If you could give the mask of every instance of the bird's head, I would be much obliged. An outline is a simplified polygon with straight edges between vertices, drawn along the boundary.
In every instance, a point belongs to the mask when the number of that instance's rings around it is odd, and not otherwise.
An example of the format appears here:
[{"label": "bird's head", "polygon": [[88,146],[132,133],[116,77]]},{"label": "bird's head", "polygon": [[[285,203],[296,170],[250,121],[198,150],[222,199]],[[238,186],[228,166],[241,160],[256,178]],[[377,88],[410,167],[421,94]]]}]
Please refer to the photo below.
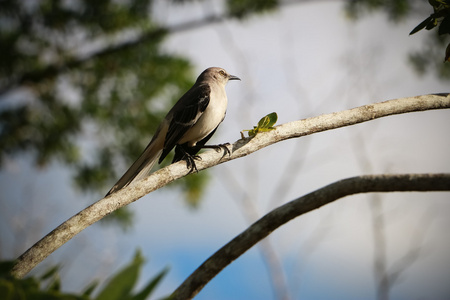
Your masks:
[{"label": "bird's head", "polygon": [[240,78],[236,76],[228,74],[228,73],[225,69],[218,67],[210,67],[201,73],[197,80],[197,82],[208,81],[213,80],[218,82],[224,85],[230,80],[240,80]]}]

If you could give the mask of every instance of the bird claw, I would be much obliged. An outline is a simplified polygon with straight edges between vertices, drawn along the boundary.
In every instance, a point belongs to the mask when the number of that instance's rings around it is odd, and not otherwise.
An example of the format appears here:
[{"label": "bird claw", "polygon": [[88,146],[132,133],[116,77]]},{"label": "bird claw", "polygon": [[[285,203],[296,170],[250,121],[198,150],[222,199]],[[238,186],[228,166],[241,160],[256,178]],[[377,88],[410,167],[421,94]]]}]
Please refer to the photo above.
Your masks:
[{"label": "bird claw", "polygon": [[[186,161],[187,167],[189,170],[189,174],[193,172],[198,173],[198,170],[196,166],[195,160],[200,161],[203,159],[198,155],[192,155],[186,152],[185,151],[183,159]],[[201,148],[208,148],[213,149],[217,152],[223,151],[224,153],[220,159],[221,161],[228,153],[229,157],[231,154],[231,150],[227,147],[230,146],[230,143],[224,143],[226,144],[212,145],[206,145]]]},{"label": "bird claw", "polygon": [[187,169],[189,169],[188,175],[189,174],[195,171],[195,173],[198,173],[198,170],[196,166],[195,161],[196,159],[199,160],[197,155],[192,156],[186,153],[185,158],[187,166]]},{"label": "bird claw", "polygon": [[223,143],[225,144],[213,145],[206,145],[202,147],[205,148],[209,148],[213,149],[217,152],[223,151],[223,154],[220,160],[222,160],[228,153],[228,156],[231,156],[231,152],[228,146],[230,146],[230,143]]}]

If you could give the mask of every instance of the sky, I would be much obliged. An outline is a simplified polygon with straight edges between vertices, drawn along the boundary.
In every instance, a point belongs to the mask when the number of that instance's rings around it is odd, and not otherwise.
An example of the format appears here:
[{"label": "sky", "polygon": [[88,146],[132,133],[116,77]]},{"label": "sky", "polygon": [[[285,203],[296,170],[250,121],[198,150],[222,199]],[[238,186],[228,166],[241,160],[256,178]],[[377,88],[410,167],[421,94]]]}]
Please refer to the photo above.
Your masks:
[{"label": "sky", "polygon": [[[210,169],[211,180],[198,209],[188,208],[179,190],[165,187],[130,205],[136,217],[134,228],[127,232],[96,224],[85,230],[49,257],[47,263],[62,262],[63,288],[75,291],[96,277],[101,278],[116,271],[130,260],[138,247],[148,259],[141,275],[141,286],[167,265],[170,272],[156,291],[155,298],[169,294],[206,259],[259,217],[281,204],[343,178],[367,174],[448,172],[450,167],[448,129],[450,124],[449,111],[440,110],[394,116],[276,144],[243,158]],[[220,66],[243,80],[230,82],[227,87],[229,104],[226,118],[211,142],[234,142],[239,139],[241,130],[252,128],[262,116],[275,111],[278,115],[278,124],[396,98],[449,91],[447,83],[441,82],[430,73],[419,77],[407,62],[408,53],[420,49],[428,33],[424,31],[412,36],[407,35],[429,12],[393,26],[382,14],[370,15],[356,22],[346,19],[340,1],[320,1],[286,6],[274,13],[253,17],[242,22],[231,21],[171,35],[165,43],[165,50],[190,58],[198,74],[209,66]],[[448,193],[394,193],[347,197],[296,219],[274,232],[268,240],[281,266],[287,294],[290,299],[375,299],[374,267],[373,206],[380,205],[385,227],[380,229],[385,233],[387,267],[393,271],[410,249],[420,249],[420,256],[401,275],[391,291],[391,299],[450,299],[450,243],[448,235],[450,205]],[[1,246],[6,256],[29,247],[36,236],[42,236],[97,199],[76,194],[71,184],[69,172],[57,164],[43,170],[31,169],[30,160],[25,157],[17,161],[10,161],[0,175],[0,186],[9,200],[2,205],[11,216],[9,224],[2,223],[2,240],[12,240],[10,244]],[[276,299],[266,261],[258,245],[232,263],[200,292],[196,299]],[[221,10],[220,1],[212,5],[202,2],[174,7],[159,2],[156,12],[162,23],[176,24]],[[12,236],[12,232],[19,232],[21,237]]]}]

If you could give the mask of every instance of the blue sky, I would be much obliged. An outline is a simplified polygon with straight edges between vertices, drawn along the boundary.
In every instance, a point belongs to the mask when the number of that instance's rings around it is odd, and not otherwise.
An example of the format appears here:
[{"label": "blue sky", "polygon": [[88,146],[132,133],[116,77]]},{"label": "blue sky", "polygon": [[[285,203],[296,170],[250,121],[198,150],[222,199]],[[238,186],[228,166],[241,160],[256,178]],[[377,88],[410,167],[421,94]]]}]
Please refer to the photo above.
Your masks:
[{"label": "blue sky", "polygon": [[[432,111],[390,117],[363,124],[280,143],[246,157],[215,167],[210,172],[212,179],[198,210],[188,208],[178,190],[163,188],[130,205],[136,216],[135,228],[126,233],[96,224],[84,231],[48,258],[49,263],[63,261],[64,288],[75,291],[94,278],[107,276],[130,260],[136,248],[140,248],[148,261],[143,270],[142,284],[164,267],[170,266],[170,272],[157,291],[157,296],[168,295],[199,265],[223,245],[248,226],[250,220],[242,210],[245,190],[259,215],[280,204],[342,178],[371,173],[448,172],[450,167],[448,130],[450,123],[447,111]],[[229,105],[226,119],[212,140],[217,143],[237,141],[241,129],[249,129],[263,116],[273,111],[278,112],[279,124],[299,119],[395,98],[448,91],[448,83],[441,83],[431,75],[417,76],[407,63],[407,53],[420,48],[428,32],[421,32],[413,36],[407,35],[427,14],[394,26],[381,15],[371,15],[358,22],[346,21],[340,1],[288,5],[277,12],[250,19],[241,23],[233,21],[172,35],[165,43],[166,50],[187,56],[195,64],[197,73],[210,66],[221,66],[243,80],[227,85]],[[369,195],[346,198],[294,220],[271,235],[270,240],[282,265],[288,293],[292,299],[376,299],[373,275],[373,245]],[[403,275],[392,291],[392,299],[448,298],[450,291],[447,283],[450,277],[450,244],[446,231],[450,206],[448,193],[398,193],[381,196],[386,224],[387,260],[390,267],[411,248],[421,246],[424,254]],[[32,169],[26,157],[16,161],[9,161],[0,176],[0,186],[4,192],[3,206],[14,222],[2,223],[0,233],[12,241],[3,254],[12,256],[15,249],[25,250],[36,236],[42,236],[99,197],[82,197],[72,189],[69,172],[55,164],[43,170]],[[195,299],[275,299],[266,265],[258,248],[253,248],[227,268],[208,285]],[[205,5],[196,2],[195,6],[172,8],[159,4],[161,21],[173,24],[220,9],[220,5]],[[422,241],[414,241],[418,228],[426,230]],[[281,182],[288,182],[283,194],[276,189]],[[19,228],[20,238],[10,235]]]}]

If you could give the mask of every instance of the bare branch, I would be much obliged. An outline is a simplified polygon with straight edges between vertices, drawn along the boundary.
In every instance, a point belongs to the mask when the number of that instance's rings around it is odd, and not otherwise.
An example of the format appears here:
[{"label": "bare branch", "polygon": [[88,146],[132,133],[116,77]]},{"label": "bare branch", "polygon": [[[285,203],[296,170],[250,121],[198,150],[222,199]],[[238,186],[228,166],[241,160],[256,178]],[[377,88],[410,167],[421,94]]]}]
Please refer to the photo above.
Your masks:
[{"label": "bare branch", "polygon": [[301,215],[321,207],[343,197],[360,193],[378,192],[433,191],[450,191],[450,174],[404,174],[400,175],[381,175],[363,176],[350,178],[336,182],[290,202],[274,210],[267,214],[252,225],[219,250],[208,259],[196,270],[175,290],[170,299],[191,299],[200,292],[203,287],[216,275],[228,265],[248,250],[257,243],[266,237],[276,229],[289,221]]},{"label": "bare branch", "polygon": [[[450,94],[441,94],[439,95],[428,95],[397,99],[363,106],[348,110],[319,116],[288,123],[278,126],[273,130],[265,133],[261,133],[252,138],[240,139],[231,146],[231,155],[222,158],[222,154],[215,151],[209,151],[200,155],[201,161],[196,162],[199,171],[227,161],[242,157],[268,146],[281,141],[360,123],[391,115],[426,110],[450,108]],[[178,162],[155,172],[145,179],[102,199],[83,210],[59,226],[39,241],[19,257],[12,273],[15,277],[23,277],[50,254],[83,230],[112,212],[137,200],[145,195],[158,189],[177,179],[186,176],[188,172],[184,162]]]}]

